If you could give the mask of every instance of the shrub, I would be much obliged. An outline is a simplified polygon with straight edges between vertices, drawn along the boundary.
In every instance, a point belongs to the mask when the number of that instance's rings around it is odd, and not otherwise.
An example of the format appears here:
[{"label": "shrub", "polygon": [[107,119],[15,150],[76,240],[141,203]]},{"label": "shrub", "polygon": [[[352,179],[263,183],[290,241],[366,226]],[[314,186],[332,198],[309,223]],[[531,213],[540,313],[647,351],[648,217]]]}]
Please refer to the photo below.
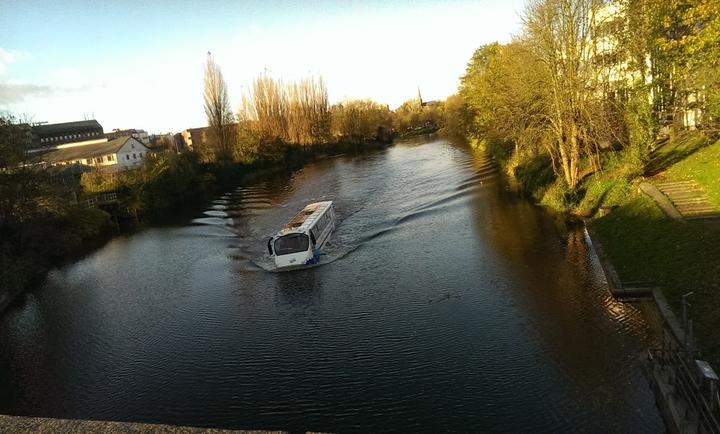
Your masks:
[{"label": "shrub", "polygon": [[[516,152],[511,160],[510,165],[514,164],[513,174],[523,192],[533,197],[537,200],[541,200],[546,193],[547,189],[557,178],[553,170],[550,158],[546,154],[524,155],[519,155]],[[516,154],[518,159],[523,159],[520,161],[514,160]]]}]

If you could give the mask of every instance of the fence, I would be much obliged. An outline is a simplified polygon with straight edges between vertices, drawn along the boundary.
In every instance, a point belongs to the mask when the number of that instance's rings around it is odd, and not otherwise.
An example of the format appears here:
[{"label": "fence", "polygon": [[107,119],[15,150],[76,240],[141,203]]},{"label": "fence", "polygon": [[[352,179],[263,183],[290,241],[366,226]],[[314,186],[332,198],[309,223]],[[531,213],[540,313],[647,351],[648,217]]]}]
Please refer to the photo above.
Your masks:
[{"label": "fence", "polygon": [[710,366],[702,360],[698,360],[699,352],[691,350],[689,351],[673,337],[671,332],[664,330],[663,335],[663,348],[649,349],[648,355],[651,371],[658,381],[663,381],[669,386],[667,399],[678,404],[674,407],[678,417],[684,421],[683,432],[688,431],[702,433],[720,433],[720,396],[718,392],[718,377]]},{"label": "fence", "polygon": [[113,192],[109,193],[100,194],[84,200],[80,203],[87,207],[97,207],[97,206],[117,202],[117,192]]}]

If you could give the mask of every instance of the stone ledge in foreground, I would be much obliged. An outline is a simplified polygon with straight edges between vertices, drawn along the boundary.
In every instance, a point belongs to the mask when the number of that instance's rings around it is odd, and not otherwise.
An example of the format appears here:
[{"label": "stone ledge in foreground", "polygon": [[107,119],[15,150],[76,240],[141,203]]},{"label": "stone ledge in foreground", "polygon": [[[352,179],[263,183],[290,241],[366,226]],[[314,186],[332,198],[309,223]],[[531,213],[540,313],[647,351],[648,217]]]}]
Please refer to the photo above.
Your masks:
[{"label": "stone ledge in foreground", "polygon": [[187,434],[224,434],[228,433],[239,434],[275,434],[284,433],[280,431],[246,430],[232,430],[176,426],[155,424],[106,421],[78,420],[0,415],[0,432],[8,432],[24,434],[47,433],[67,434],[84,433],[149,433],[172,434],[178,433]]}]

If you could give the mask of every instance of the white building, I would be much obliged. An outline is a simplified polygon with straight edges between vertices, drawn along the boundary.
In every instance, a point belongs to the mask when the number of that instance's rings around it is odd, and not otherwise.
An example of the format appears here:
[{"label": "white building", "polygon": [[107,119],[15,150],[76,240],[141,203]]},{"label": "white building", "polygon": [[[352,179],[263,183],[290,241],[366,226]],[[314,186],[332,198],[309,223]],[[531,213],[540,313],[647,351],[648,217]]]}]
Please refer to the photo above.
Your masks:
[{"label": "white building", "polygon": [[90,143],[75,143],[57,147],[51,150],[36,153],[36,162],[55,166],[75,164],[102,168],[115,171],[124,170],[138,166],[151,152],[149,148],[133,137],[126,136],[109,141],[101,141]]},{"label": "white building", "polygon": [[[606,90],[613,92],[630,89],[639,84],[650,86],[649,103],[653,102],[655,89],[652,87],[654,79],[652,74],[653,60],[649,52],[644,55],[644,73],[632,66],[629,58],[621,49],[620,35],[627,32],[626,9],[627,5],[617,0],[603,3],[590,17],[593,29],[593,39],[590,47],[591,53],[590,57],[600,72],[600,78],[607,86]],[[702,99],[703,90],[695,90],[688,93],[684,98],[684,105],[676,115],[681,116],[679,120],[683,127],[694,130],[702,120],[703,110],[697,106],[698,101]]]}]

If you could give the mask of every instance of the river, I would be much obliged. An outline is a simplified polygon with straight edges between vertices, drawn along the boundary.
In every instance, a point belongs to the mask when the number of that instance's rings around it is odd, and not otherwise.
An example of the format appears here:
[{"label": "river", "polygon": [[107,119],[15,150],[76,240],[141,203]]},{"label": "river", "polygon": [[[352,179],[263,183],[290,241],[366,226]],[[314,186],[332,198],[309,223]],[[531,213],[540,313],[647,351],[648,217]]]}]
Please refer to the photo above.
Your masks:
[{"label": "river", "polygon": [[[0,317],[0,413],[71,418],[153,422],[230,428],[332,431],[401,431],[662,432],[664,426],[641,368],[642,352],[654,339],[638,308],[610,298],[602,273],[581,228],[572,228],[508,190],[490,158],[442,139],[400,143],[385,150],[358,156],[335,156],[308,165],[294,173],[236,188],[217,198],[187,224],[155,228],[114,239],[94,253],[52,271],[45,283]],[[300,271],[275,272],[265,251],[266,240],[309,201],[334,199],[339,220],[332,241],[318,266]]]}]

